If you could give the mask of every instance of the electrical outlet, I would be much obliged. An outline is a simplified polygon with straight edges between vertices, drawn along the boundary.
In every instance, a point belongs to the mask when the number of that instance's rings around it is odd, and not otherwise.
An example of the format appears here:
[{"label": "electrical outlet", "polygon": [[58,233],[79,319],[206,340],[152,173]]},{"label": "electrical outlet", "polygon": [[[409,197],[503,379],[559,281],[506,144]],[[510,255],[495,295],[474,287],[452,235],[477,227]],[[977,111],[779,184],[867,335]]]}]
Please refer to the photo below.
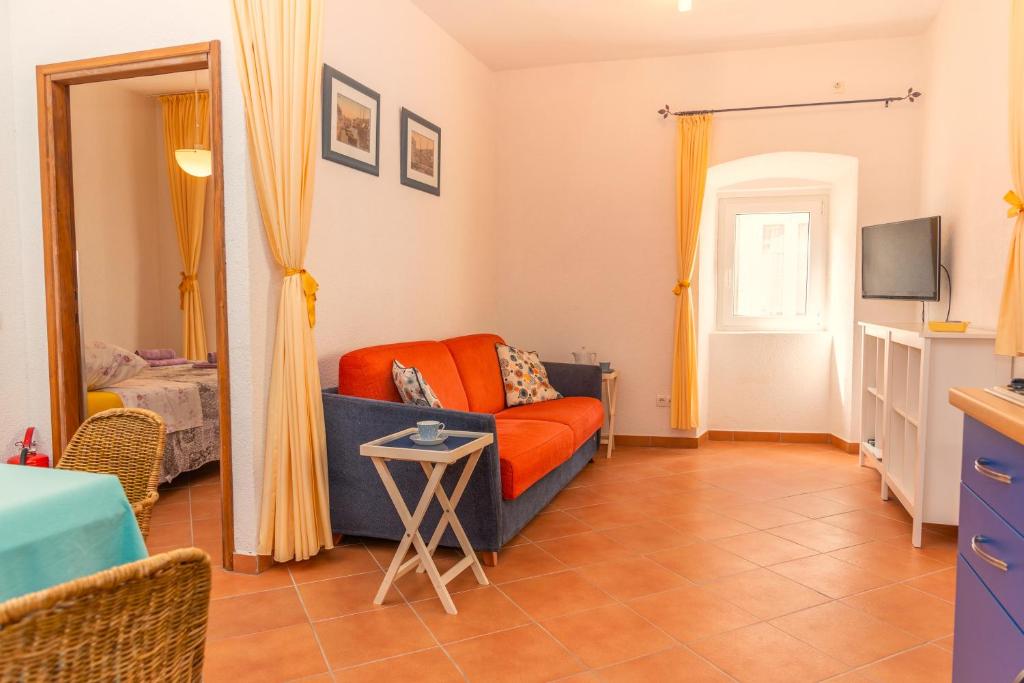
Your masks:
[{"label": "electrical outlet", "polygon": [[670,400],[668,396],[662,395],[656,395],[656,407],[666,408],[670,407]]},{"label": "electrical outlet", "polygon": [[832,90],[834,94],[840,94],[845,93],[846,89],[845,82],[837,80],[833,82],[832,86]]}]

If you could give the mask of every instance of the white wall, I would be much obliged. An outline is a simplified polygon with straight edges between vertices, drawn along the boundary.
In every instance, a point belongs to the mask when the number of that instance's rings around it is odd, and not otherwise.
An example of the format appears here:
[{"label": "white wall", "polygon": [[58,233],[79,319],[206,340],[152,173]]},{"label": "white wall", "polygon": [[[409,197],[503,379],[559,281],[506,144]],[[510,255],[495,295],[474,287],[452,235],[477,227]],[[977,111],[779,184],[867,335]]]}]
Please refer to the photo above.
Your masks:
[{"label": "white wall", "polygon": [[[709,346],[708,375],[709,418],[704,427],[711,429],[733,430],[740,426],[747,431],[828,432],[830,388],[828,377],[831,355],[831,335],[827,333],[785,333],[763,334],[728,333],[713,335]],[[814,373],[815,381],[805,381],[809,373]]]},{"label": "white wall", "polygon": [[[323,386],[337,386],[338,357],[346,351],[366,345],[501,330],[495,308],[494,283],[499,262],[493,225],[495,136],[496,132],[492,73],[408,1],[391,1],[326,3],[323,58],[326,63],[381,94],[380,173],[379,178],[323,159],[318,162],[313,224],[306,266],[320,282],[316,334]],[[441,127],[441,193],[438,197],[399,184],[399,111],[404,106]]]},{"label": "white wall", "polygon": [[[923,38],[893,39],[490,73],[405,0],[359,3],[327,2],[324,60],[382,93],[381,178],[320,160],[308,267],[321,282],[318,339],[323,381],[332,385],[337,354],[362,344],[491,329],[558,360],[583,343],[622,368],[619,425],[623,433],[670,434],[667,411],[654,409],[654,395],[669,392],[674,268],[674,125],[653,115],[666,100],[678,108],[826,99],[834,79],[847,82],[845,97],[872,97],[920,86],[926,95],[919,104],[722,116],[715,123],[712,165],[768,151],[820,151],[856,156],[860,163],[859,225],[940,210],[976,238],[952,243],[954,274],[982,285],[960,288],[953,315],[983,322],[994,315],[1008,232],[997,200],[1006,188],[1004,75],[1005,1],[979,4],[950,0],[928,39],[933,68],[926,84]],[[99,0],[89,3],[0,1],[0,92],[0,144],[14,151],[0,160],[0,230],[0,379],[9,390],[0,402],[0,445],[10,445],[28,421],[37,424],[48,447],[49,415],[34,68],[37,64],[214,39],[223,41],[225,196],[237,547],[242,553],[255,550],[266,390],[279,282],[267,248],[250,179],[229,2]],[[442,126],[442,196],[435,197],[398,185],[397,111],[404,105]],[[882,321],[906,318],[911,310],[895,304],[857,303],[856,316]],[[921,121],[929,130],[921,201]]]},{"label": "white wall", "polygon": [[[700,305],[698,320],[699,390],[702,427],[724,430],[769,431],[832,433],[849,440],[854,417],[853,374],[856,294],[855,259],[858,231],[858,160],[853,156],[804,152],[783,152],[744,157],[709,168],[702,219],[698,278]],[[719,197],[726,192],[778,191],[782,188],[828,195],[827,241],[827,282],[825,328],[820,332],[734,332],[717,330],[717,285],[716,264]]]},{"label": "white wall", "polygon": [[[666,101],[678,109],[898,95],[924,79],[923,42],[919,37],[550,67],[498,73],[497,225],[506,258],[497,272],[502,333],[512,342],[538,349],[545,358],[561,359],[582,343],[622,369],[617,428],[625,434],[670,435],[668,410],[654,408],[656,394],[669,394],[675,281],[674,170],[676,125],[654,114]],[[826,152],[857,157],[860,167],[859,224],[906,218],[918,214],[922,108],[903,103],[886,110],[879,105],[719,115],[712,134],[711,165],[779,150]],[[899,304],[856,302],[856,316],[890,320],[908,317],[907,308]],[[775,382],[736,389],[753,397],[752,405],[769,406],[788,391],[788,386]],[[751,411],[722,428],[751,429],[767,423],[772,413]],[[831,379],[816,370],[796,374],[791,381],[829,388]],[[798,369],[798,351],[778,346],[779,354],[764,359]],[[833,96],[831,83],[844,80],[847,92]],[[855,264],[855,247],[844,258]],[[830,431],[830,422],[810,431]]]},{"label": "white wall", "polygon": [[[335,383],[337,355],[360,345],[420,337],[436,337],[495,328],[493,197],[493,87],[492,74],[406,0],[389,0],[374,3],[328,2],[324,30],[324,60],[382,93],[381,177],[375,178],[326,161],[319,161],[308,266],[321,283],[317,333],[325,384]],[[243,110],[236,71],[230,3],[103,0],[82,5],[50,0],[11,5],[0,0],[0,88],[11,78],[10,97],[0,98],[0,141],[12,139],[15,153],[0,157],[0,199],[18,212],[0,212],[0,264],[5,266],[0,283],[0,376],[11,389],[0,404],[0,445],[13,443],[29,421],[39,426],[44,447],[49,449],[49,410],[34,66],[39,64],[217,39],[222,43],[226,235],[232,407],[235,537],[238,552],[255,552],[270,355],[280,286],[260,221],[247,156]],[[442,191],[439,199],[398,184],[398,110],[404,105],[442,127]]]},{"label": "white wall", "polygon": [[[216,39],[222,42],[225,191],[229,325],[231,341],[232,417],[236,543],[241,553],[255,550],[259,484],[262,471],[263,403],[259,396],[267,382],[268,345],[266,327],[255,324],[254,300],[262,303],[269,294],[269,270],[264,266],[266,250],[251,185],[245,137],[244,116],[236,71],[230,3],[182,0],[171,5],[154,1],[100,0],[88,3],[69,3],[58,0],[38,0],[7,5],[8,16],[0,16],[4,42],[9,38],[9,51],[0,47],[0,83],[11,77],[0,111],[10,110],[15,131],[13,153],[0,157],[0,172],[16,178],[17,197],[3,206],[16,206],[11,226],[2,230],[3,252],[10,248],[23,267],[4,270],[4,296],[0,298],[0,324],[5,345],[10,328],[23,346],[12,357],[22,370],[13,369],[13,382],[0,411],[0,441],[8,443],[29,422],[38,426],[44,451],[49,449],[49,398],[40,207],[35,65]],[[4,68],[4,51],[10,54],[9,70]],[[6,357],[1,367],[7,374]]]},{"label": "white wall", "polygon": [[[157,98],[129,90],[121,81],[74,86],[71,91],[72,129],[72,154],[74,174],[76,240],[79,270],[79,299],[84,338],[117,344],[128,349],[168,347],[182,351],[182,317],[178,289],[181,267],[167,180],[161,108]],[[213,275],[212,230],[205,230],[198,279],[204,294],[204,318],[212,349],[215,345],[215,303]]]},{"label": "white wall", "polygon": [[[15,453],[14,442],[19,441],[29,423],[41,426],[48,424],[48,410],[42,413],[26,411],[23,397],[29,392],[30,376],[32,382],[46,383],[46,377],[31,376],[25,364],[29,341],[26,337],[25,304],[23,293],[22,236],[18,226],[19,188],[25,181],[19,178],[14,157],[10,152],[16,140],[15,105],[11,97],[4,96],[0,98],[0,148],[8,150],[8,154],[0,155],[0,207],[5,207],[0,213],[0,276],[0,386],[9,387],[0,400],[0,456]],[[12,86],[10,0],[0,0],[0,93],[10,93]],[[34,261],[34,269],[41,269],[42,262]],[[26,270],[33,270],[31,263]]]},{"label": "white wall", "polygon": [[[1007,205],[1000,199],[1012,185],[1009,162],[1008,102],[1009,1],[947,0],[927,35],[928,74],[925,107],[921,214],[941,214],[943,219],[943,260],[950,269],[955,283],[951,319],[967,320],[980,327],[995,328],[1014,220],[1006,218]],[[944,317],[946,301],[930,305],[930,317]]]}]

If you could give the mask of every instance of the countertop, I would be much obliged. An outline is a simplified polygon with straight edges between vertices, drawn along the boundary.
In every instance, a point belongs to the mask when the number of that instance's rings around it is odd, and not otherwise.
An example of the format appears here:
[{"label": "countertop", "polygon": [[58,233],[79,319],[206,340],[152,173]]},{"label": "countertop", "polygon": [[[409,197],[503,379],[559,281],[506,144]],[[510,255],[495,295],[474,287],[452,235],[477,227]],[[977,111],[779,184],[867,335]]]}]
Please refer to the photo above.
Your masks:
[{"label": "countertop", "polygon": [[954,387],[949,390],[949,402],[969,416],[1019,443],[1024,444],[1024,408],[986,392],[981,388],[970,388]]}]

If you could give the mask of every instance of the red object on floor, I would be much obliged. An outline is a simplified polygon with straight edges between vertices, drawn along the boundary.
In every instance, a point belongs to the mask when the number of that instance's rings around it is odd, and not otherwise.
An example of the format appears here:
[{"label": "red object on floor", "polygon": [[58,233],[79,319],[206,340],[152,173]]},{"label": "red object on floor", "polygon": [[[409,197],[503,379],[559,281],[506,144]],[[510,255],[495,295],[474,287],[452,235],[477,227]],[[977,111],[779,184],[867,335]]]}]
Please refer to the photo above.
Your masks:
[{"label": "red object on floor", "polygon": [[[27,456],[25,465],[39,467],[48,468],[50,460],[48,455],[40,454]],[[16,465],[20,463],[20,456],[12,456],[7,459],[7,463]]]},{"label": "red object on floor", "polygon": [[41,467],[48,468],[50,461],[49,456],[44,454],[38,454],[35,449],[35,443],[33,439],[35,428],[31,426],[27,428],[23,441],[15,443],[21,450],[20,454],[12,456],[7,459],[7,464],[23,464],[29,466]]}]

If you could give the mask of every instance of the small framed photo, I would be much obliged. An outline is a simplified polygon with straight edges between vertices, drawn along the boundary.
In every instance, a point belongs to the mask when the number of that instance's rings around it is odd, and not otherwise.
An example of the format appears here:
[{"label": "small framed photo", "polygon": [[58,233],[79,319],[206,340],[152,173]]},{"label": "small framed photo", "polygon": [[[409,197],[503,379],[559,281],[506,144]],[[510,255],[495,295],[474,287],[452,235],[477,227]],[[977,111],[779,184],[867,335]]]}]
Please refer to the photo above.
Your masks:
[{"label": "small framed photo", "polygon": [[440,195],[440,158],[441,131],[439,127],[403,107],[401,113],[401,184],[435,195]]},{"label": "small framed photo", "polygon": [[380,94],[324,63],[322,82],[322,157],[379,177],[379,150]]}]

